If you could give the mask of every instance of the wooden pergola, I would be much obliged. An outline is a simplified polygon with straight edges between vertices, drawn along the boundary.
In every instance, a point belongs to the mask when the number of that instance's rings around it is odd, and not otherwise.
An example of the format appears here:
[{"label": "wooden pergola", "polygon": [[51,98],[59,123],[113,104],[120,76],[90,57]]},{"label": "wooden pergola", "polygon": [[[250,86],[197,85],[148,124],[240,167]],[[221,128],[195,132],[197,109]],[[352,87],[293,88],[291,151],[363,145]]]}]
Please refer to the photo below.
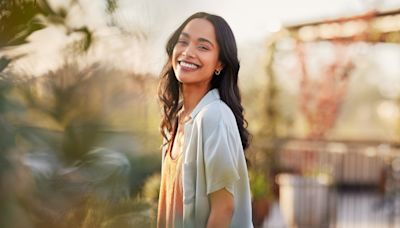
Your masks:
[{"label": "wooden pergola", "polygon": [[400,9],[382,12],[376,11],[371,11],[361,15],[346,17],[330,20],[306,23],[288,26],[286,28],[292,37],[300,41],[305,42],[323,40],[330,40],[347,42],[362,41],[376,43],[374,42],[396,43],[400,43]]},{"label": "wooden pergola", "polygon": [[[267,41],[267,57],[266,61],[267,69],[267,75],[269,82],[267,90],[267,98],[266,116],[268,124],[265,128],[267,129],[264,135],[270,138],[277,137],[276,126],[272,123],[278,119],[276,109],[277,105],[275,99],[277,95],[277,89],[275,83],[273,64],[278,43],[286,38],[290,39],[295,46],[293,50],[296,54],[299,62],[297,72],[299,72],[301,79],[300,97],[301,109],[310,123],[315,122],[313,125],[324,129],[315,129],[315,132],[310,133],[310,138],[319,139],[323,138],[325,132],[332,127],[339,107],[347,89],[348,79],[355,66],[352,59],[346,55],[346,49],[354,43],[361,42],[373,44],[378,43],[389,43],[400,44],[400,9],[393,10],[383,12],[375,11],[371,11],[364,14],[327,20],[291,25],[287,26],[271,36]],[[321,75],[323,78],[323,84],[316,85],[309,76],[311,74],[307,68],[306,58],[309,54],[306,49],[306,45],[319,42],[330,42],[335,48],[334,54],[335,58],[332,62],[322,68]],[[320,100],[314,96],[320,92],[329,92],[333,94],[330,100],[324,97]],[[320,110],[329,110],[324,115],[325,120],[322,120]],[[318,91],[309,91],[310,88],[317,88]],[[313,110],[310,109],[310,104],[314,105]]]},{"label": "wooden pergola", "polygon": [[[275,160],[282,155],[274,154],[277,152],[292,151],[294,147],[297,152],[301,151],[299,145],[306,145],[306,150],[315,153],[326,150],[325,146],[331,143],[338,143],[345,146],[351,151],[356,151],[354,146],[367,148],[367,153],[359,154],[365,157],[381,157],[379,153],[372,156],[370,148],[376,148],[380,145],[388,145],[397,157],[400,145],[398,140],[394,141],[374,141],[371,145],[371,140],[365,139],[355,140],[337,139],[332,141],[325,137],[325,133],[330,130],[333,126],[347,90],[348,79],[354,67],[353,61],[349,58],[345,61],[342,55],[344,49],[353,43],[362,42],[371,44],[380,43],[389,43],[400,44],[400,9],[382,12],[373,11],[360,15],[327,20],[290,25],[273,35],[267,40],[267,51],[266,68],[268,80],[266,91],[265,123],[264,132],[262,132],[263,140],[266,144],[262,145],[267,153],[272,153]],[[298,72],[301,78],[300,82],[299,99],[300,109],[305,118],[310,125],[310,134],[303,138],[282,137],[278,132],[279,127],[277,123],[281,117],[279,116],[277,98],[279,91],[277,87],[274,69],[273,65],[276,57],[278,43],[288,37],[294,44],[293,51],[298,59]],[[328,42],[334,45],[337,50],[335,59],[321,71],[322,82],[318,85],[312,79],[306,65],[307,52],[304,47],[309,43]],[[324,145],[320,148],[314,148],[315,145]],[[323,93],[327,93],[332,96],[328,98]],[[366,167],[370,167],[369,163],[363,164]],[[382,165],[377,166],[380,170]]]}]

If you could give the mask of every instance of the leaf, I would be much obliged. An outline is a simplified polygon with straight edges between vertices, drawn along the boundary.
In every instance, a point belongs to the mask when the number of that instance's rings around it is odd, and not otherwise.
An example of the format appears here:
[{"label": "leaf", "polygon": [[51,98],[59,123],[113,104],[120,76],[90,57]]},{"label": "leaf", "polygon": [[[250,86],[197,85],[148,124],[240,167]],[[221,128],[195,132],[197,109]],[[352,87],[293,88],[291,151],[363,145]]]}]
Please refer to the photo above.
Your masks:
[{"label": "leaf", "polygon": [[3,56],[3,57],[0,58],[0,72],[2,72],[7,66],[11,61],[11,59],[7,58]]}]

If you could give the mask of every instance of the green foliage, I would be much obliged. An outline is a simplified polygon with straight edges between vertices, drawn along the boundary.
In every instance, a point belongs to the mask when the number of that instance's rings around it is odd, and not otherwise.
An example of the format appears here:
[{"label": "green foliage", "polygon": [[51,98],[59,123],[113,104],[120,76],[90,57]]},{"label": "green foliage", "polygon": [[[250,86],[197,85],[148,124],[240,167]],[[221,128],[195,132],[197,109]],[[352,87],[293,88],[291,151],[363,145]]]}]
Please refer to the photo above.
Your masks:
[{"label": "green foliage", "polygon": [[[0,186],[9,186],[8,190],[0,189],[1,212],[0,227],[147,227],[155,225],[155,211],[154,202],[148,202],[150,198],[154,200],[155,194],[146,194],[146,199],[138,197],[147,178],[160,169],[160,157],[153,152],[158,151],[159,137],[156,126],[153,131],[149,128],[159,113],[149,105],[149,94],[155,94],[155,91],[146,91],[154,86],[138,76],[95,65],[82,69],[75,64],[67,64],[59,69],[34,78],[23,75],[12,75],[14,79],[19,79],[18,84],[1,74],[0,81]],[[53,9],[48,0],[0,0],[0,48],[25,44],[31,34],[48,26],[56,25],[64,27],[68,36],[79,34],[82,39],[65,45],[65,51],[81,51],[86,52],[94,41],[93,32],[88,26],[75,27],[67,22],[68,9],[63,8]],[[4,71],[9,63],[31,53],[23,53],[17,56],[0,56],[0,73]],[[107,0],[107,14],[113,14],[118,6],[118,0]],[[148,183],[146,189],[155,188],[155,179],[151,188]],[[73,0],[68,8],[80,2]]]},{"label": "green foliage", "polygon": [[[49,0],[0,0],[0,48],[8,46],[17,46],[26,43],[29,36],[35,32],[44,28],[50,25],[59,25],[65,27],[68,36],[73,33],[82,35],[82,39],[74,42],[70,46],[66,45],[70,50],[78,53],[81,52],[86,52],[89,48],[93,41],[92,31],[86,26],[76,27],[69,24],[68,25],[67,16],[68,9],[62,8],[56,10],[52,8],[48,1]],[[0,72],[12,61],[30,53],[23,53],[18,56],[8,57],[1,57]],[[79,1],[72,1],[70,7],[74,4],[79,4]],[[115,7],[118,5],[110,3],[110,7]]]},{"label": "green foliage", "polygon": [[252,195],[253,200],[268,199],[272,199],[273,196],[272,191],[272,187],[266,176],[264,172],[257,170],[249,170],[250,183],[250,187]]},{"label": "green foliage", "polygon": [[107,12],[110,13],[110,14],[115,12],[115,11],[118,7],[118,1],[116,0],[107,0]]},{"label": "green foliage", "polygon": [[16,87],[16,81],[9,76],[4,74],[0,74],[0,136],[1,134],[0,141],[0,170],[4,169],[8,166],[6,164],[8,163],[5,158],[8,151],[15,147],[15,140],[14,140],[16,132],[15,126],[9,121],[8,116],[13,113],[16,114],[22,112],[23,108],[19,103],[11,98],[10,93],[12,89]]},{"label": "green foliage", "polygon": [[11,45],[18,45],[23,43],[28,35],[37,30],[38,30],[44,27],[40,25],[35,20],[34,22],[34,18],[40,11],[38,5],[32,0],[0,0],[0,47]]},{"label": "green foliage", "polygon": [[[0,154],[0,175],[4,175],[2,186],[10,186],[9,191],[0,191],[2,222],[0,227],[15,227],[20,225],[20,221],[32,227],[143,227],[154,226],[156,205],[145,198],[139,198],[146,179],[160,169],[160,156],[154,152],[158,150],[157,140],[160,140],[156,129],[143,129],[150,126],[145,121],[153,121],[158,111],[150,109],[143,99],[150,92],[143,89],[149,85],[132,90],[128,83],[136,84],[136,76],[126,75],[97,66],[79,69],[74,65],[67,65],[60,69],[37,78],[31,78],[14,75],[13,79],[20,78],[18,84],[4,76],[0,82],[0,145],[2,150]],[[5,148],[11,152],[16,159],[10,161],[6,156]],[[130,118],[117,121],[121,116]],[[154,199],[154,196],[145,195]],[[24,165],[17,163],[21,161]]]},{"label": "green foliage", "polygon": [[155,173],[161,169],[161,163],[159,154],[155,154],[151,155],[145,155],[132,157],[130,161],[131,165],[131,184],[132,194],[139,194],[146,182],[146,179],[150,177]]},{"label": "green foliage", "polygon": [[25,112],[25,107],[16,99],[12,95],[13,91],[19,86],[20,82],[17,78],[7,74],[0,73],[0,203],[0,227],[22,227],[25,223],[25,219],[16,219],[15,212],[16,208],[15,201],[15,195],[19,193],[14,190],[16,185],[20,186],[26,184],[17,179],[13,173],[15,166],[14,160],[17,146],[16,137],[18,134],[18,127],[15,122],[12,121],[12,117]]},{"label": "green foliage", "polygon": [[143,186],[142,193],[143,199],[147,202],[156,204],[158,201],[159,194],[160,188],[161,177],[160,173],[157,173],[147,178]]}]

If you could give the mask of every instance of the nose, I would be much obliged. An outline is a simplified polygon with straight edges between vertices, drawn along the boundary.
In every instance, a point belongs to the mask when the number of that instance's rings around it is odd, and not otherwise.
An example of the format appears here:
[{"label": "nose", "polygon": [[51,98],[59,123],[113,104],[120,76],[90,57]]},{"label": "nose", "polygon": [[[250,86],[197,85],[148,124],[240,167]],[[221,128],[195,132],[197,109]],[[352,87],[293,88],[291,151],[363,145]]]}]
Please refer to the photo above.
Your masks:
[{"label": "nose", "polygon": [[182,53],[182,55],[189,57],[194,57],[194,54],[193,45],[190,45],[190,44],[186,46]]}]

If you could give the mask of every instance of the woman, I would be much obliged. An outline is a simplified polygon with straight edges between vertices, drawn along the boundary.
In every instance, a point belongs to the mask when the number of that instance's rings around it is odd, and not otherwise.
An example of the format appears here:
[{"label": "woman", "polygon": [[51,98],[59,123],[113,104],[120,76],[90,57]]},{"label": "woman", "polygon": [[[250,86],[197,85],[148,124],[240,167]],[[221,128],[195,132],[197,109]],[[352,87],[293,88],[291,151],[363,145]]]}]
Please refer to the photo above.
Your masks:
[{"label": "woman", "polygon": [[200,12],[191,16],[173,33],[168,42],[166,48],[168,60],[161,74],[161,79],[158,92],[163,114],[161,125],[161,132],[164,138],[162,172],[157,223],[159,227],[238,227],[242,228],[253,227],[251,220],[251,204],[249,183],[245,156],[244,151],[249,145],[249,134],[245,127],[246,122],[243,116],[243,108],[237,83],[239,67],[235,38],[229,26],[224,19],[218,16]]}]

